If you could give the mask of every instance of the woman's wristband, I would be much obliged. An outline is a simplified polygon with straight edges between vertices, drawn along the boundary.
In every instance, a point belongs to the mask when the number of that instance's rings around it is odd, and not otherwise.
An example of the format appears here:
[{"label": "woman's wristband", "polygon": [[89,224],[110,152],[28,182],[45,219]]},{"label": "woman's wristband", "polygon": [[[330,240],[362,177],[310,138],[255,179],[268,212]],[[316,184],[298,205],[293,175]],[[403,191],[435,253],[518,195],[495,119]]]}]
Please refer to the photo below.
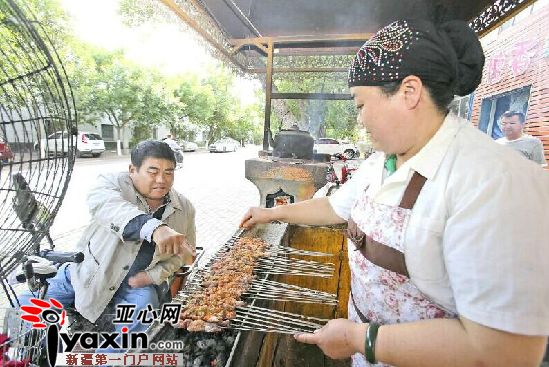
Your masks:
[{"label": "woman's wristband", "polygon": [[372,364],[376,364],[377,362],[375,355],[375,347],[378,331],[380,325],[374,322],[370,322],[368,328],[366,332],[365,345],[365,356],[367,361]]}]

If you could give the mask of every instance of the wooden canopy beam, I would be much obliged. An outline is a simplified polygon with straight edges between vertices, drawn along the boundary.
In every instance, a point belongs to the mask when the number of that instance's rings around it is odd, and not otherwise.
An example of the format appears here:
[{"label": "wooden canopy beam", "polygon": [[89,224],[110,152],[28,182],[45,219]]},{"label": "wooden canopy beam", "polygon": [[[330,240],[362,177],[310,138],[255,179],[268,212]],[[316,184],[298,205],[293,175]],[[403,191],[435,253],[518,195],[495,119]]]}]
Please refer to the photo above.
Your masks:
[{"label": "wooden canopy beam", "polygon": [[311,48],[334,47],[332,46],[347,48],[354,46],[360,46],[374,34],[371,33],[361,33],[357,34],[327,35],[317,37],[313,36],[279,37],[261,37],[238,39],[230,39],[229,41],[236,49],[240,49],[246,45],[253,45],[261,49],[265,52],[262,48],[266,46],[271,40],[276,49],[293,48]]}]

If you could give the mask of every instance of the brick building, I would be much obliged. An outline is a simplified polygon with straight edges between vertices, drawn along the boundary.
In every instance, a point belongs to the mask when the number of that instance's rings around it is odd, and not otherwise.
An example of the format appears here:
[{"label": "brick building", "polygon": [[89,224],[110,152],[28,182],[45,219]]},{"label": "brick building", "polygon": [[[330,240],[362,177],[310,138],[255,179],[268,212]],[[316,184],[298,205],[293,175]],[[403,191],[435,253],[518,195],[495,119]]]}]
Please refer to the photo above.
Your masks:
[{"label": "brick building", "polygon": [[467,114],[471,121],[483,131],[490,135],[495,139],[503,135],[497,123],[502,113],[508,110],[518,110],[526,115],[526,133],[540,138],[543,142],[546,157],[549,162],[549,0],[538,0],[482,39],[486,60],[481,84],[469,98],[465,97],[457,106],[468,104]]}]

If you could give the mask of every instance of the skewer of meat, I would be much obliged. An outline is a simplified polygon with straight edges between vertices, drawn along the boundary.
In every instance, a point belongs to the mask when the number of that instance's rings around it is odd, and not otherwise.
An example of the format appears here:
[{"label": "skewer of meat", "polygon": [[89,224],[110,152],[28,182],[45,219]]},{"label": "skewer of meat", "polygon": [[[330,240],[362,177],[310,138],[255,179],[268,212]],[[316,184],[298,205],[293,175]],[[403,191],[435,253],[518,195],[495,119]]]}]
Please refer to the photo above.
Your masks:
[{"label": "skewer of meat", "polygon": [[203,280],[201,289],[193,293],[187,300],[186,304],[181,313],[179,327],[185,328],[189,331],[204,331],[209,332],[218,331],[229,325],[230,320],[236,318],[236,308],[245,304],[240,298],[241,294],[247,291],[255,278],[253,270],[258,258],[266,255],[267,243],[260,239],[247,237],[238,239],[233,247],[228,251],[220,255],[210,266],[211,272]]}]

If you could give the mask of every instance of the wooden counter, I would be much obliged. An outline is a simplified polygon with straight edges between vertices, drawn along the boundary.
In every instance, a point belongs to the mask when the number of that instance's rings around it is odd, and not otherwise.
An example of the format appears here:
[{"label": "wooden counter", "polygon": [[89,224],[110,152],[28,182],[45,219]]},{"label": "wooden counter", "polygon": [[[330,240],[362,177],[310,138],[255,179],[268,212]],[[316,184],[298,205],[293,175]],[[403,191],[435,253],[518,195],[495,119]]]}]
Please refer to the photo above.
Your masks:
[{"label": "wooden counter", "polygon": [[[338,294],[338,306],[284,302],[257,303],[260,305],[267,305],[269,308],[316,317],[330,319],[347,317],[347,305],[350,287],[350,274],[347,256],[347,241],[343,234],[343,227],[316,227],[275,224],[261,226],[253,231],[250,235],[261,237],[271,243],[278,236],[273,234],[285,230],[280,240],[283,244],[298,249],[323,252],[334,255],[326,258],[315,257],[291,256],[302,259],[333,263],[335,267],[334,277],[330,278],[293,276],[284,276],[272,277],[273,280],[317,290]],[[323,367],[350,366],[350,360],[340,361],[335,361],[325,357],[318,347],[295,342],[293,336],[272,333],[252,332],[242,332],[231,362],[232,367],[269,367],[273,366],[296,367]]]}]

